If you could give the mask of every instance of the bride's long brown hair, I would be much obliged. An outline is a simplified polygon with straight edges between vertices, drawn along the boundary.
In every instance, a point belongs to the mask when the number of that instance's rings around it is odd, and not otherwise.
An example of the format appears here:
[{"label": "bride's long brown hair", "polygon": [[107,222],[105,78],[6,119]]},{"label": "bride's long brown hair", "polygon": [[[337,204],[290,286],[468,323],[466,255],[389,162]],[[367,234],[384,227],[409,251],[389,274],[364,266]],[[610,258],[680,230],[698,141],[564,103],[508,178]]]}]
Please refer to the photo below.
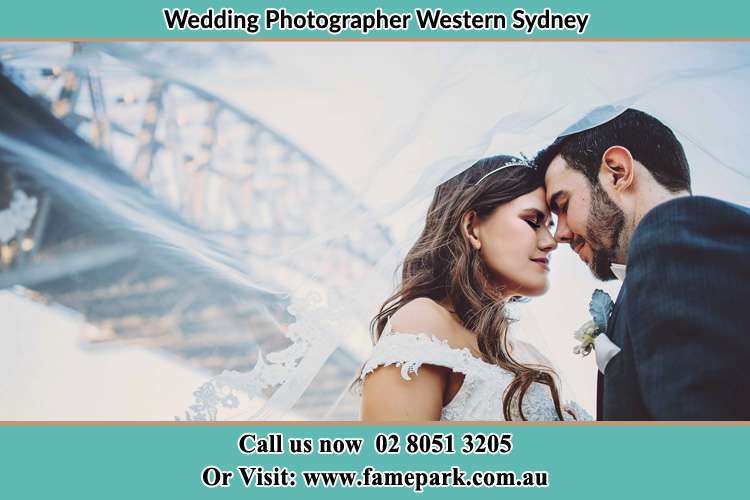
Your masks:
[{"label": "bride's long brown hair", "polygon": [[501,284],[495,282],[485,264],[464,235],[460,225],[464,214],[474,211],[480,219],[489,217],[496,208],[544,185],[543,179],[538,170],[524,166],[511,166],[483,177],[504,165],[523,160],[509,156],[499,155],[478,161],[468,169],[438,186],[428,211],[423,232],[406,256],[402,265],[401,282],[395,293],[387,299],[370,324],[374,340],[380,337],[390,317],[405,304],[417,298],[426,297],[438,302],[450,304],[465,328],[476,334],[479,348],[485,361],[497,365],[515,375],[504,394],[502,403],[504,418],[510,421],[514,413],[526,420],[522,408],[523,399],[532,383],[537,382],[549,386],[558,417],[563,420],[558,392],[552,369],[537,365],[525,365],[517,361],[509,354],[507,333],[509,322],[505,311],[507,302],[512,298],[504,295]]}]

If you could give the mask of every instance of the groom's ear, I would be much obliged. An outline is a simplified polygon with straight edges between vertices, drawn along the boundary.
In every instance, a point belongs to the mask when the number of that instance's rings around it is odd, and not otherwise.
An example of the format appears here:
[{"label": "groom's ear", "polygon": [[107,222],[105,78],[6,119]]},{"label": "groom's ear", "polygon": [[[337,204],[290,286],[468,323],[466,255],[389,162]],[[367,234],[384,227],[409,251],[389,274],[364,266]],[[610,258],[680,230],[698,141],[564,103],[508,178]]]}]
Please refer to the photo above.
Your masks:
[{"label": "groom's ear", "polygon": [[602,162],[600,167],[599,178],[600,182],[614,191],[621,193],[625,191],[633,184],[634,176],[634,161],[630,152],[627,148],[620,146],[612,146],[605,151],[602,157]]},{"label": "groom's ear", "polygon": [[462,218],[461,225],[461,229],[464,236],[469,242],[475,250],[480,250],[481,246],[481,242],[478,236],[478,231],[476,225],[478,218],[476,212],[472,210],[472,211],[466,213]]}]

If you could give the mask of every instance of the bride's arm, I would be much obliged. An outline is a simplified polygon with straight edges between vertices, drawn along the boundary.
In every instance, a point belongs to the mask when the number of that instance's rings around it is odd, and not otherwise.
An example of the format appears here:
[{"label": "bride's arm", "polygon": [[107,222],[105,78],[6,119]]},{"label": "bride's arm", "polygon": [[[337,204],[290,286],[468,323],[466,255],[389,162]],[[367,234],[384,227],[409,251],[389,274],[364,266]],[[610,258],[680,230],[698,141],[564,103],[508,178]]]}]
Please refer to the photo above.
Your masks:
[{"label": "bride's arm", "polygon": [[[401,366],[394,364],[380,366],[365,377],[362,388],[362,406],[361,419],[367,421],[440,421],[446,391],[452,370],[447,367],[421,362],[416,373],[410,371],[408,380],[403,378]],[[441,340],[450,341],[450,318],[447,312],[430,299],[420,298],[410,302],[397,311],[391,319],[393,330],[395,335],[414,333],[427,333]],[[404,360],[421,358],[424,353],[415,353],[401,352]]]},{"label": "bride's arm", "polygon": [[450,373],[450,369],[431,365],[422,365],[416,375],[412,374],[410,380],[404,380],[401,374],[401,368],[393,365],[379,367],[365,378],[362,389],[362,411],[361,418],[365,421],[435,421],[440,420],[443,403],[443,398]]}]

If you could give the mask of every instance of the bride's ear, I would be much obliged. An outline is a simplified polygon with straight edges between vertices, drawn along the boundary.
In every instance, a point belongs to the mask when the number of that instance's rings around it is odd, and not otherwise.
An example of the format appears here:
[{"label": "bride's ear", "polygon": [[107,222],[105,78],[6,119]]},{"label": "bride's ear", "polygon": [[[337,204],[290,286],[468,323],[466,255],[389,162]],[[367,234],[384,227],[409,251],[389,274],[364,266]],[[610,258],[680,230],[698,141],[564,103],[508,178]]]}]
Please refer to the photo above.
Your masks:
[{"label": "bride's ear", "polygon": [[481,242],[478,236],[478,231],[477,227],[478,217],[475,211],[469,211],[462,218],[461,225],[461,229],[464,236],[469,242],[475,250],[480,250],[481,246]]},{"label": "bride's ear", "polygon": [[634,176],[634,160],[630,152],[627,148],[620,146],[612,146],[605,151],[602,157],[602,161],[599,174],[599,179],[602,184],[615,192],[621,193],[625,191],[633,184]]}]

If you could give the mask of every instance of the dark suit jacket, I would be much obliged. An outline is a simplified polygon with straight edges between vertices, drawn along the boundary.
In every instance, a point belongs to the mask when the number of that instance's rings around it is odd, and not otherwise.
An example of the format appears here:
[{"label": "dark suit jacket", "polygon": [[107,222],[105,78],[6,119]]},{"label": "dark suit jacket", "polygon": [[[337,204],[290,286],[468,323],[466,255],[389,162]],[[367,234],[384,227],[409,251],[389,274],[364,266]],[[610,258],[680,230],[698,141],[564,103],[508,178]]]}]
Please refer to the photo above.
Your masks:
[{"label": "dark suit jacket", "polygon": [[608,324],[607,336],[623,350],[610,360],[599,382],[598,417],[602,420],[750,420],[750,209],[709,198],[696,196],[676,199],[660,205],[647,213],[637,227],[630,244],[626,276]]}]

